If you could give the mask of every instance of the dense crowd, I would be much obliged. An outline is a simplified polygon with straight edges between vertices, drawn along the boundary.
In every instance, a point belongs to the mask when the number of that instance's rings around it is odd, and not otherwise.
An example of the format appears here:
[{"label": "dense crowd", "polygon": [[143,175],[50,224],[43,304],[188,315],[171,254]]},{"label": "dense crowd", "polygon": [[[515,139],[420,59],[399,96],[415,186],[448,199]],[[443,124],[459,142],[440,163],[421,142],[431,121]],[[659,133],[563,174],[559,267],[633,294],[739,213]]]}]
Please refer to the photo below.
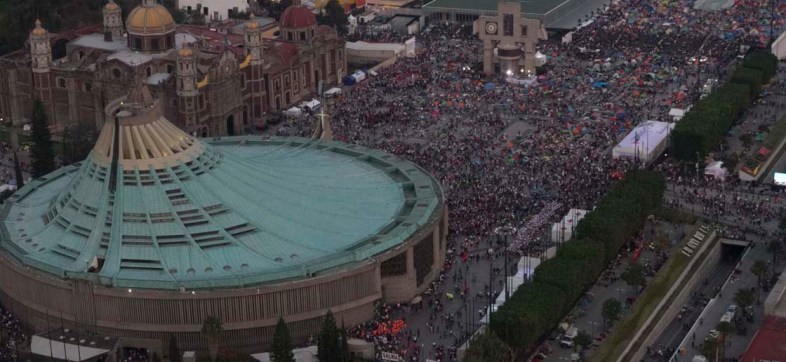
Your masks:
[{"label": "dense crowd", "polygon": [[0,333],[5,337],[0,340],[0,361],[16,361],[21,352],[26,351],[29,340],[28,335],[24,332],[19,320],[14,317],[11,312],[0,306]]},{"label": "dense crowd", "polygon": [[[490,241],[493,228],[513,222],[518,226],[530,215],[556,201],[565,206],[554,216],[560,216],[569,208],[591,209],[608,188],[614,176],[632,165],[609,157],[611,147],[638,122],[645,119],[667,120],[670,107],[684,107],[697,98],[706,78],[724,78],[743,45],[760,45],[768,40],[762,33],[758,3],[743,1],[731,8],[713,13],[693,9],[693,1],[658,2],[638,0],[615,3],[597,15],[591,23],[573,32],[570,44],[554,39],[539,43],[538,50],[549,58],[546,70],[531,87],[512,86],[499,79],[486,79],[477,73],[482,47],[467,25],[431,25],[418,39],[417,56],[403,59],[353,87],[332,109],[332,129],[338,140],[383,149],[424,167],[442,183],[451,215],[449,261],[423,298],[430,313],[428,328],[407,329],[399,335],[373,339],[382,350],[397,350],[408,356],[424,354],[417,338],[422,333],[438,333],[446,344],[430,346],[427,357],[447,356],[447,348],[460,344],[460,313],[476,313],[466,308],[466,298],[485,297],[501,290],[498,286],[474,280],[471,264],[483,258],[504,258],[503,251]],[[744,210],[763,210],[763,217],[773,217],[779,212],[750,200]],[[707,212],[720,211],[735,199],[728,193],[727,204],[707,202]],[[464,300],[462,308],[451,310],[441,309],[454,298]],[[394,315],[406,315],[401,306],[393,309]],[[702,198],[700,194],[686,193],[686,197]],[[299,132],[308,135],[308,123]]]}]

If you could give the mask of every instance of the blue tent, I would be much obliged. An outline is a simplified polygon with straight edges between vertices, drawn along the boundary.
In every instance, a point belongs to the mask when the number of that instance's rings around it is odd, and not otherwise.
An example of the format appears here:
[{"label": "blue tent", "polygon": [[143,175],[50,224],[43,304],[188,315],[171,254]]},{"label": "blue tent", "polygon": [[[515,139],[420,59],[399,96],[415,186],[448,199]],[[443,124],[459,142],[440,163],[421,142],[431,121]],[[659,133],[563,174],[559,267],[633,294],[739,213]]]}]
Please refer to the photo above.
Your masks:
[{"label": "blue tent", "polygon": [[494,90],[496,87],[497,86],[493,83],[489,82],[485,84],[484,87],[485,90]]},{"label": "blue tent", "polygon": [[593,87],[597,89],[598,88],[604,88],[608,86],[608,83],[606,82],[601,81],[597,81],[593,83]]}]

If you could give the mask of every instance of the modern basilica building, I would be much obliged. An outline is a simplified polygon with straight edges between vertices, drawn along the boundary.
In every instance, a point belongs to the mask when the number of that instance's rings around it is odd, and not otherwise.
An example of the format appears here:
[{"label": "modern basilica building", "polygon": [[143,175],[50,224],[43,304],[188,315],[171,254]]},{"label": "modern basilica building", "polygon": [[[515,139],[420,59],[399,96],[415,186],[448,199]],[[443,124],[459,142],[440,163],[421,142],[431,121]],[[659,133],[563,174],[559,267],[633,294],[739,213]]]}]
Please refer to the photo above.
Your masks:
[{"label": "modern basilica building", "polygon": [[221,347],[247,353],[266,349],[280,315],[285,319],[297,344],[318,333],[323,315],[330,309],[347,327],[373,318],[375,302],[405,302],[425,290],[440,270],[446,255],[447,215],[446,202],[438,181],[418,166],[380,151],[333,141],[298,138],[265,138],[258,136],[198,139],[167,121],[162,98],[153,95],[140,76],[128,96],[109,102],[104,111],[106,121],[94,149],[84,162],[59,169],[20,188],[0,210],[0,301],[37,332],[61,326],[84,333],[118,337],[122,345],[147,348],[163,356],[170,336],[175,335],[181,350],[205,350],[205,341],[200,332],[203,321],[210,315],[222,320]]}]

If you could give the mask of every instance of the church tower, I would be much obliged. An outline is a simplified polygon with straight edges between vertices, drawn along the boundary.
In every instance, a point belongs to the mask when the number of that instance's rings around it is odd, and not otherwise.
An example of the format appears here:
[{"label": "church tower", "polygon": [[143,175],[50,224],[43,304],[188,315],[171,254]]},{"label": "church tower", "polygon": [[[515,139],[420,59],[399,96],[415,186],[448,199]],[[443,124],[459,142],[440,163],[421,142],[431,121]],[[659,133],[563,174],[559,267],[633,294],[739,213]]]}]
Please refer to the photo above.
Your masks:
[{"label": "church tower", "polygon": [[32,71],[35,73],[49,73],[52,61],[52,52],[48,32],[40,25],[42,24],[40,20],[36,20],[35,27],[31,32],[29,38],[32,63]]},{"label": "church tower", "polygon": [[198,109],[198,87],[197,80],[198,72],[196,66],[196,57],[192,49],[185,47],[178,51],[177,58],[177,67],[176,72],[177,90],[179,110],[183,117],[184,121],[183,123],[186,129],[190,129],[196,124],[196,113]]},{"label": "church tower", "polygon": [[262,65],[263,61],[263,50],[261,30],[253,15],[252,15],[245,28],[245,47],[249,55],[251,55],[251,65]]},{"label": "church tower", "polygon": [[116,4],[114,0],[109,0],[109,2],[104,6],[103,11],[103,19],[104,33],[111,35],[112,39],[122,39],[123,31],[123,25],[121,15],[121,11],[120,6]]}]

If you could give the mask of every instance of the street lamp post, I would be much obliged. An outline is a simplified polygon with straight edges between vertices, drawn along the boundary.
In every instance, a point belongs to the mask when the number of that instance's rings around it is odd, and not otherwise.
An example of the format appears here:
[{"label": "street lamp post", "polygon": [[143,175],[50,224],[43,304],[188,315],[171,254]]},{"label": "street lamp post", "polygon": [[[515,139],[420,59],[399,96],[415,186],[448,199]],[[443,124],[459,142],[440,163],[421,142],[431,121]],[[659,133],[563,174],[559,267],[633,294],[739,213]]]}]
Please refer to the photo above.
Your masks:
[{"label": "street lamp post", "polygon": [[509,254],[508,256],[509,236],[516,234],[515,233],[516,229],[510,225],[498,227],[494,230],[496,234],[504,238],[505,243],[504,250],[504,275],[503,273],[504,283],[505,301],[507,302],[510,296],[509,283],[507,278],[509,269],[508,262]]},{"label": "street lamp post", "polygon": [[593,321],[589,321],[591,322],[587,322],[592,326],[592,337],[593,341],[595,339],[596,329],[598,325],[598,323]]}]

